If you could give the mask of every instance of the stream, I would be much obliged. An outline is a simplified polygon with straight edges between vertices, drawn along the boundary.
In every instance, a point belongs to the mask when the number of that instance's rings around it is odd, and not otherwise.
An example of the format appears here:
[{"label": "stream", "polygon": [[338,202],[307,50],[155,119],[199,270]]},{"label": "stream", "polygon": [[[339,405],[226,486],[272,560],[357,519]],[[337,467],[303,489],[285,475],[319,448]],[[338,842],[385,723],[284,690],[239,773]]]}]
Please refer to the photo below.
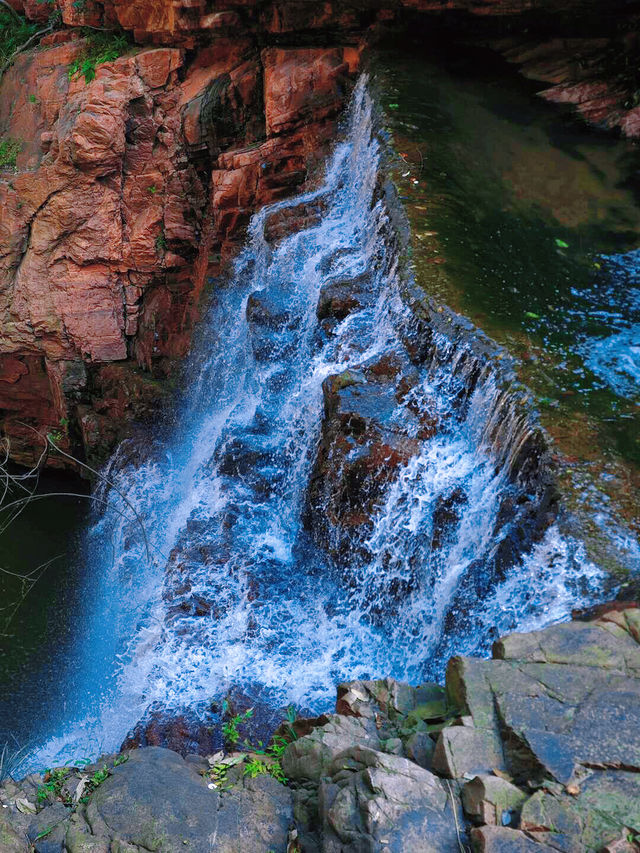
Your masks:
[{"label": "stream", "polygon": [[[567,617],[572,609],[613,596],[623,577],[606,571],[576,525],[558,507],[551,460],[535,408],[559,409],[521,367],[519,344],[553,355],[546,376],[569,372],[586,418],[600,417],[601,458],[613,453],[617,470],[634,471],[637,439],[623,427],[607,427],[606,417],[636,417],[636,303],[626,284],[634,273],[634,231],[639,215],[632,192],[616,178],[622,144],[595,144],[600,161],[568,154],[562,139],[556,151],[581,186],[586,173],[607,192],[606,215],[574,212],[547,222],[545,189],[532,199],[512,190],[518,166],[529,156],[521,135],[539,144],[543,130],[517,113],[535,111],[523,93],[488,91],[489,106],[453,73],[434,66],[421,89],[408,84],[418,60],[383,56],[375,79],[359,79],[340,137],[318,189],[257,212],[229,279],[217,282],[185,372],[189,380],[172,416],[155,435],[124,442],[109,461],[98,494],[111,508],[68,525],[75,572],[49,582],[63,589],[76,577],[75,595],[59,594],[60,623],[68,639],[52,648],[33,643],[23,665],[42,696],[36,715],[28,710],[16,732],[33,740],[32,766],[55,766],[116,749],[150,707],[198,714],[233,688],[277,708],[292,705],[315,712],[331,709],[338,680],[391,676],[414,683],[440,678],[452,653],[489,655],[492,640],[509,630],[530,630]],[[459,113],[493,115],[498,101],[511,159],[507,190],[491,175],[492,160],[479,151],[489,185],[471,197],[464,164]],[[305,211],[292,234],[278,241],[269,223],[297,209]],[[365,519],[341,511],[341,505],[364,487],[372,496]],[[633,569],[637,546],[631,527],[620,528],[621,560]],[[3,697],[0,722],[7,729],[28,690]],[[503,266],[488,265],[487,233],[499,236]],[[576,295],[572,326],[556,318],[568,295]],[[459,310],[506,347],[515,358],[445,306]],[[326,309],[334,294],[347,291],[348,308]],[[454,151],[431,144],[445,125]],[[50,653],[58,666],[42,673],[37,663]],[[384,481],[370,462],[382,447]],[[385,178],[394,169],[401,198]],[[409,246],[402,202],[414,232]],[[390,120],[385,134],[377,96]],[[400,162],[387,146],[392,132]],[[447,263],[432,263],[442,249]]]}]

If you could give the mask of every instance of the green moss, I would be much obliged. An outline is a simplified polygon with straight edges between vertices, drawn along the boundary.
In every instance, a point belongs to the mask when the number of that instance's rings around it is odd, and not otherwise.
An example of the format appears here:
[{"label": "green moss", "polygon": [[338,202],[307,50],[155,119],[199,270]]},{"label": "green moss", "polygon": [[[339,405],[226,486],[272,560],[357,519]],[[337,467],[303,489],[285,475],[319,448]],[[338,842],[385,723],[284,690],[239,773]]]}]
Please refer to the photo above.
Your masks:
[{"label": "green moss", "polygon": [[17,158],[23,148],[24,144],[22,140],[18,140],[3,136],[0,140],[0,170],[15,169],[17,162]]}]

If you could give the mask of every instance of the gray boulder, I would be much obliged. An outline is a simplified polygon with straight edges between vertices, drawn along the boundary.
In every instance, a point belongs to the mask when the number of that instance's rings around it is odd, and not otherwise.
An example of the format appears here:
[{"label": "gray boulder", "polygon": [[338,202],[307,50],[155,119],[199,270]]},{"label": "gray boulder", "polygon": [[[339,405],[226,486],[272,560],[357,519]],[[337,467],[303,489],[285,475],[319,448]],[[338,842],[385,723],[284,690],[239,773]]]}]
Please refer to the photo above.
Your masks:
[{"label": "gray boulder", "polygon": [[320,816],[322,827],[322,853],[435,853],[452,853],[459,850],[453,799],[444,784],[428,771],[401,757],[382,753],[366,747],[351,747],[335,759],[320,787]]}]

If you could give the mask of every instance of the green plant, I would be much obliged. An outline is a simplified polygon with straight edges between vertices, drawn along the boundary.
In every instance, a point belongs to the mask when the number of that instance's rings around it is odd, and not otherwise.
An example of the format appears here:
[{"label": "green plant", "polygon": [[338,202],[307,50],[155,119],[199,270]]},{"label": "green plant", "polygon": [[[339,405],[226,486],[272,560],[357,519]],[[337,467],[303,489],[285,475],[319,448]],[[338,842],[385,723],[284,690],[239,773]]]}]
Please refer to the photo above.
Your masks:
[{"label": "green plant", "polygon": [[39,803],[46,801],[51,794],[56,799],[61,797],[62,787],[69,776],[71,771],[66,768],[58,768],[53,770],[47,770],[44,777],[45,781],[42,785],[38,786],[37,793],[37,799]]},{"label": "green plant", "polygon": [[87,35],[87,46],[82,52],[71,64],[68,71],[69,78],[73,79],[80,76],[84,77],[86,83],[90,83],[96,77],[96,66],[113,61],[129,50],[130,44],[126,35],[103,32],[95,32]]},{"label": "green plant", "polygon": [[[240,734],[238,730],[238,726],[243,723],[248,721],[253,715],[253,709],[249,708],[244,713],[235,715],[223,724],[222,729],[222,733],[226,743],[234,747],[240,740]],[[228,711],[228,703],[223,702],[223,711]]]},{"label": "green plant", "polygon": [[114,763],[114,767],[116,767],[121,765],[125,763],[129,760],[129,755],[127,754],[120,754],[115,758]]},{"label": "green plant", "polygon": [[0,750],[0,784],[9,779],[15,778],[19,772],[25,761],[27,756],[27,747],[17,748],[13,748],[6,741]]},{"label": "green plant", "polygon": [[161,232],[157,237],[155,242],[155,246],[158,253],[164,252],[167,248],[167,243],[166,238],[164,232]]},{"label": "green plant", "polygon": [[[244,774],[254,778],[258,775],[270,775],[282,784],[286,784],[287,780],[281,765],[281,758],[290,741],[281,736],[275,736],[267,748],[263,748],[262,740],[258,742],[258,748],[250,750],[257,755],[262,755],[265,759],[253,758],[247,759]],[[293,732],[293,740],[298,738]],[[245,742],[248,748],[252,748]]]},{"label": "green plant", "polygon": [[154,195],[158,192],[158,189],[156,185],[152,185],[148,188],[148,192]]},{"label": "green plant", "polygon": [[0,141],[0,169],[16,168],[17,158],[22,149],[24,144],[22,140],[17,140],[7,137],[3,137]]},{"label": "green plant", "polygon": [[267,765],[263,760],[256,758],[250,758],[245,761],[244,775],[250,778],[255,778],[261,775],[266,775],[269,773],[269,769]]},{"label": "green plant", "polygon": [[28,99],[30,103],[34,104],[37,103],[37,98],[34,94],[30,94]]},{"label": "green plant", "polygon": [[10,61],[16,52],[33,36],[38,32],[38,25],[29,22],[24,18],[16,13],[12,12],[3,7],[0,11],[0,66],[3,66]]},{"label": "green plant", "polygon": [[36,836],[35,841],[41,840],[47,837],[55,828],[58,824],[53,824],[41,832]]},{"label": "green plant", "polygon": [[110,770],[105,764],[102,769],[95,771],[91,777],[86,781],[84,789],[86,793],[81,797],[79,801],[84,804],[88,803],[91,795],[108,777],[110,774]]}]

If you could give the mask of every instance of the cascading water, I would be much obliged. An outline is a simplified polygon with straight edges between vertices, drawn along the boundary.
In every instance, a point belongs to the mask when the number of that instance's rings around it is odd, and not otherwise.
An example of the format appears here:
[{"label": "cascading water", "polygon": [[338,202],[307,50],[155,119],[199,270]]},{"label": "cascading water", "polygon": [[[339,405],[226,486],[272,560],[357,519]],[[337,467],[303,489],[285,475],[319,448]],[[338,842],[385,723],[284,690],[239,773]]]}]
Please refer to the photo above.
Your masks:
[{"label": "cascading water", "polygon": [[[190,368],[195,375],[167,439],[158,440],[143,460],[127,461],[130,445],[120,447],[105,474],[116,485],[100,495],[112,503],[87,534],[86,553],[96,578],[74,677],[75,706],[69,705],[33,761],[49,765],[116,747],[153,702],[168,708],[197,707],[235,685],[270,696],[274,704],[294,703],[319,710],[330,707],[338,679],[391,675],[414,682],[441,675],[449,653],[486,651],[494,633],[537,626],[558,619],[600,587],[601,574],[548,518],[529,537],[517,531],[530,518],[518,508],[535,506],[535,473],[527,470],[527,450],[535,439],[527,414],[500,382],[495,368],[445,331],[427,333],[410,306],[413,299],[401,268],[403,247],[380,178],[381,148],[375,132],[373,103],[363,78],[354,92],[343,143],[337,145],[319,190],[266,208],[253,218],[246,247],[228,284],[216,290]],[[323,382],[334,375],[361,376],[390,356],[411,373],[411,387],[403,398],[387,398],[386,425],[411,451],[388,479],[365,524],[337,559],[308,519],[323,509],[309,504],[309,488],[323,431]],[[358,292],[347,310],[329,322],[319,320],[319,304],[329,288],[348,283]],[[279,241],[268,240],[269,222],[296,208],[307,217],[296,232]],[[426,410],[438,427],[428,435],[421,432],[420,419]]]}]

